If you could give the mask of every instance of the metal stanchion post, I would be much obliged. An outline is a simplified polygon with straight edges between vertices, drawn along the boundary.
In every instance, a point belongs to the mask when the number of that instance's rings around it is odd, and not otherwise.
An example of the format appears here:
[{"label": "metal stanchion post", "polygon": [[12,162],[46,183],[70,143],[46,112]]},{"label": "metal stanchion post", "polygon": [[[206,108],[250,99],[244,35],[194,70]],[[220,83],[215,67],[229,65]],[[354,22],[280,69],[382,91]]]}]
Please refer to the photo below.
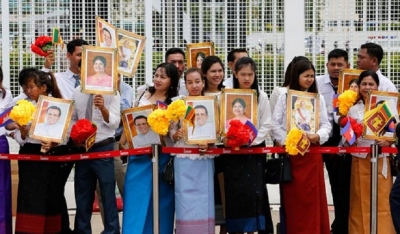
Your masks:
[{"label": "metal stanchion post", "polygon": [[160,233],[159,226],[159,175],[158,177],[159,159],[160,145],[156,144],[152,144],[152,163],[153,191],[153,234],[158,234]]},{"label": "metal stanchion post", "polygon": [[371,145],[371,171],[370,202],[370,233],[373,234],[377,234],[377,219],[378,191],[377,192],[378,184],[378,160],[379,154],[381,151],[381,147],[375,144]]}]

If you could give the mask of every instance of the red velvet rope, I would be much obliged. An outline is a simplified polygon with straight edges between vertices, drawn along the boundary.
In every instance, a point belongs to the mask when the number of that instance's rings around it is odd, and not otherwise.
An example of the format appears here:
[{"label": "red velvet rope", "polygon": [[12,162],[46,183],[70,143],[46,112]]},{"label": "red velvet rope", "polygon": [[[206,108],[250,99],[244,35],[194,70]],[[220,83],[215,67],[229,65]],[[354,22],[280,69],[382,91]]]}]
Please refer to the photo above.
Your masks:
[{"label": "red velvet rope", "polygon": [[[0,154],[0,160],[20,160],[43,161],[70,161],[94,159],[135,155],[152,154],[151,146],[146,148],[134,149],[99,152],[77,154],[58,156],[20,154]],[[234,150],[231,148],[211,148],[204,152],[201,153],[206,154],[255,154],[278,153],[285,153],[284,147],[256,147],[254,148],[242,148],[239,150]],[[370,153],[370,147],[312,147],[306,152],[315,153],[331,154],[346,153]],[[181,154],[200,154],[199,149],[197,148],[162,147],[162,153]],[[397,148],[389,147],[382,147],[382,153],[397,153]]]}]

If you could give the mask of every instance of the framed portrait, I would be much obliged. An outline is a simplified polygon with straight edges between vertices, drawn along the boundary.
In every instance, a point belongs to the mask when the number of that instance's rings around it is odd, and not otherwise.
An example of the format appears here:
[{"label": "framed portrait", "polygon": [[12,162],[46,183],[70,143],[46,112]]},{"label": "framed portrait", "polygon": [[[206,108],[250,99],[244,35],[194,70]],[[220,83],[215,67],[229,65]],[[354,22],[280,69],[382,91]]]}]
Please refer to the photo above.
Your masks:
[{"label": "framed portrait", "polygon": [[[365,105],[365,109],[364,113],[360,113],[360,115],[366,113],[366,112],[375,108],[379,105],[388,100],[392,100],[393,106],[389,106],[391,107],[390,112],[395,115],[398,115],[400,112],[400,104],[399,100],[400,96],[398,93],[385,92],[379,91],[370,91],[367,97],[367,99]],[[378,136],[374,134],[370,128],[365,124],[364,123],[363,130],[363,137],[367,139],[378,139],[393,140],[394,138],[394,133],[388,132],[386,133],[382,136]],[[381,122],[377,121],[374,123],[378,124]]]},{"label": "framed portrait", "polygon": [[287,97],[287,130],[288,132],[294,127],[309,133],[316,133],[319,128],[319,123],[320,115],[319,117],[320,109],[320,101],[319,94],[292,90],[289,90]]},{"label": "framed portrait", "polygon": [[196,67],[200,68],[201,70],[201,65],[204,58],[211,55],[215,55],[215,50],[214,43],[212,42],[203,42],[201,43],[192,43],[187,45],[187,52],[186,50],[187,56],[187,68]]},{"label": "framed portrait", "polygon": [[128,76],[133,77],[137,69],[138,64],[142,55],[145,43],[145,37],[122,29],[117,29],[117,44],[119,60],[118,67],[118,73]]},{"label": "framed portrait", "polygon": [[81,73],[81,84],[82,92],[92,94],[116,94],[117,88],[118,77],[117,68],[118,61],[117,50],[116,48],[107,48],[92,46],[83,46],[82,56]]},{"label": "framed portrait", "polygon": [[122,118],[124,130],[128,143],[130,148],[142,148],[151,146],[153,144],[161,144],[161,137],[151,129],[147,121],[148,116],[154,109],[154,105],[148,105],[144,106],[127,109],[122,112]]},{"label": "framed portrait", "polygon": [[96,17],[96,45],[98,46],[108,48],[117,48],[117,40],[116,27],[109,23],[103,19],[97,16]]},{"label": "framed portrait", "polygon": [[74,105],[74,101],[65,99],[56,98],[40,95],[36,107],[35,115],[30,128],[29,135],[32,138],[37,139],[43,141],[48,141],[56,143],[63,143],[66,139],[72,115]]},{"label": "framed portrait", "polygon": [[240,120],[244,124],[248,120],[255,126],[257,126],[258,118],[257,98],[256,91],[251,89],[223,89],[221,96],[221,106],[220,131],[222,136],[226,135],[232,120]]},{"label": "framed portrait", "polygon": [[185,142],[189,144],[201,144],[216,143],[219,138],[219,125],[218,121],[219,117],[218,110],[218,99],[214,96],[195,96],[191,97],[190,96],[182,98],[185,102],[186,106],[192,106],[194,110],[194,114],[193,121],[184,121],[183,127],[184,131],[185,138]]},{"label": "framed portrait", "polygon": [[358,80],[360,73],[364,71],[365,70],[353,69],[341,69],[339,73],[338,88],[338,92],[339,94],[344,92],[346,90],[350,89],[350,86],[353,82]]}]

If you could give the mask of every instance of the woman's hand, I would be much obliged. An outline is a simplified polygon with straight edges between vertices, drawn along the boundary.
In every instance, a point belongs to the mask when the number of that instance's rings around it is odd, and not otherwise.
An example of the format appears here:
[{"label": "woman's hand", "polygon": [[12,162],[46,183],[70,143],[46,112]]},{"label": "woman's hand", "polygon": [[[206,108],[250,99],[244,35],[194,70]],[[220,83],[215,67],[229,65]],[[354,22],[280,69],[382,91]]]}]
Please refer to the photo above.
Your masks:
[{"label": "woman's hand", "polygon": [[42,147],[41,147],[45,152],[49,151],[49,150],[57,145],[57,143],[55,143],[48,141],[42,141],[41,143]]},{"label": "woman's hand", "polygon": [[308,138],[312,144],[317,144],[320,140],[320,136],[318,134],[306,133]]},{"label": "woman's hand", "polygon": [[173,135],[173,140],[176,142],[180,140],[180,138],[181,140],[183,136],[183,132],[182,128],[178,129]]},{"label": "woman's hand", "polygon": [[28,135],[29,130],[27,126],[23,125],[25,126],[18,125],[19,130],[21,134],[21,137],[24,141]]},{"label": "woman's hand", "polygon": [[375,142],[376,144],[383,147],[385,146],[389,146],[393,143],[392,142],[382,139],[376,139]]},{"label": "woman's hand", "polygon": [[200,155],[203,155],[204,153],[208,148],[208,144],[200,144],[198,145],[199,147]]}]

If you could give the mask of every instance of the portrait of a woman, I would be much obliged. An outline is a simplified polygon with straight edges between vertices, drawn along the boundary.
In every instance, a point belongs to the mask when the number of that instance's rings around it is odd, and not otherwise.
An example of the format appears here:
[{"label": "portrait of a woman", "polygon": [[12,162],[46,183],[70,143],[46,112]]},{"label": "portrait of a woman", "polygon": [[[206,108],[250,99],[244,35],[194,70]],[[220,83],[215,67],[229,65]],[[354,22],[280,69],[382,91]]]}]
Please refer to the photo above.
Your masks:
[{"label": "portrait of a woman", "polygon": [[107,63],[106,59],[102,56],[95,56],[93,60],[93,69],[95,73],[96,74],[87,77],[87,85],[110,87],[112,86],[112,76],[108,75],[106,72],[106,67]]},{"label": "portrait of a woman", "polygon": [[349,83],[349,89],[353,91],[358,93],[359,89],[357,82],[358,82],[358,79],[352,79]]},{"label": "portrait of a woman", "polygon": [[196,55],[196,67],[200,69],[201,69],[201,67],[202,63],[206,56],[205,53],[201,52],[198,52]]},{"label": "portrait of a woman", "polygon": [[246,116],[246,102],[241,98],[237,98],[233,100],[232,105],[232,111],[234,115],[234,117],[233,118],[226,121],[226,127],[224,128],[228,129],[230,126],[230,122],[233,120],[239,120],[244,124],[248,119],[251,123],[251,119],[250,118]]},{"label": "portrait of a woman", "polygon": [[296,108],[295,115],[296,124],[302,129],[305,131],[310,131],[311,129],[310,123],[311,119],[311,114],[310,110],[306,107],[306,104],[304,100],[301,100],[298,108]]}]

